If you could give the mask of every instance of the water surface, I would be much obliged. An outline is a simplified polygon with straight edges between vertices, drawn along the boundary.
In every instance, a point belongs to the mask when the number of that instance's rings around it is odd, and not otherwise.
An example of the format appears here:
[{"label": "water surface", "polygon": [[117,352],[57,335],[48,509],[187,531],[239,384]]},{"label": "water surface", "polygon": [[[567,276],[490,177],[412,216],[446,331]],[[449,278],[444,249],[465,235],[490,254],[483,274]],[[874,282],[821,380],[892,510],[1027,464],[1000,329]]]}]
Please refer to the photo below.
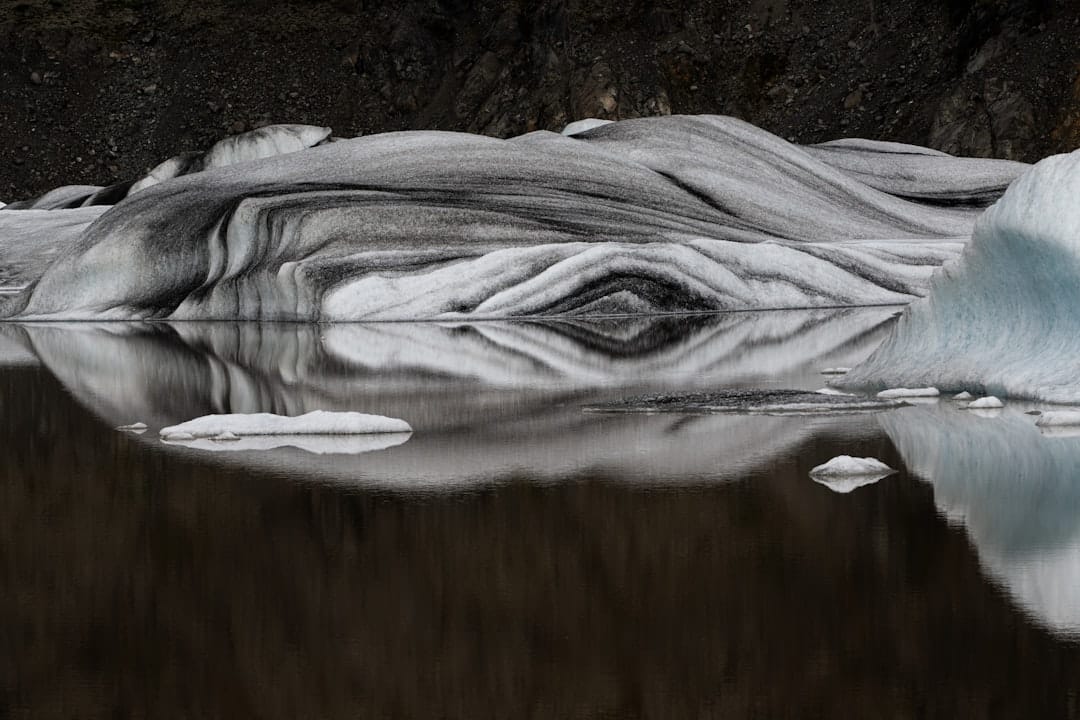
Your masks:
[{"label": "water surface", "polygon": [[[1042,436],[1020,406],[983,418],[942,403],[876,414],[812,417],[713,415],[595,415],[581,407],[642,392],[680,392],[732,387],[817,389],[825,383],[820,369],[857,363],[883,338],[895,308],[552,323],[329,325],[186,324],[10,325],[0,328],[1,551],[4,611],[0,714],[13,717],[539,717],[1077,717],[1080,708],[1080,524],[1080,439]],[[209,451],[163,445],[157,428],[210,412],[306,412],[315,409],[369,411],[407,419],[416,432],[392,447],[343,446]],[[843,495],[809,479],[808,470],[838,454],[878,457],[902,472]],[[142,437],[112,429],[137,420],[151,426]]]}]

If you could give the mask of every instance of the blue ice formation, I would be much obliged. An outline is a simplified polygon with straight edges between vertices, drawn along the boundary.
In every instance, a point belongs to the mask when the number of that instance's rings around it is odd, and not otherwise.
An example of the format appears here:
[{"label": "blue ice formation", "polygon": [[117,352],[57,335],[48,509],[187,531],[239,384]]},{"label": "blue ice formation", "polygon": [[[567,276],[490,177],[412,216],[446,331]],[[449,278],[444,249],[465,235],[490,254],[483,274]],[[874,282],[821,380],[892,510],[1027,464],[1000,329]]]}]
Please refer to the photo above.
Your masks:
[{"label": "blue ice formation", "polygon": [[[446,132],[403,132],[332,142],[327,129],[284,125],[226,141],[205,154],[168,161],[140,181],[106,190],[62,189],[32,203],[17,203],[0,210],[0,283],[21,290],[0,297],[0,317],[28,319],[142,319],[355,320],[483,318],[838,306],[905,303],[924,294],[933,271],[960,251],[980,213],[1026,166],[1005,161],[962,159],[911,146],[851,140],[801,148],[732,117],[674,116],[623,121],[584,129],[571,136],[541,131],[506,140]],[[77,211],[102,213],[78,230],[56,234],[31,252],[12,250],[28,230],[4,231],[25,208],[52,213],[50,223]],[[88,219],[79,214],[64,226],[74,228]]]},{"label": "blue ice formation", "polygon": [[891,335],[872,356],[845,376],[838,384],[849,387],[877,388],[899,386],[933,385],[946,391],[967,390],[1069,404],[1080,403],[1080,375],[1076,359],[1080,356],[1080,189],[1080,155],[1080,151],[1044,159],[1023,176],[978,220],[973,239],[956,262],[950,263],[933,280],[929,296],[908,306]]}]

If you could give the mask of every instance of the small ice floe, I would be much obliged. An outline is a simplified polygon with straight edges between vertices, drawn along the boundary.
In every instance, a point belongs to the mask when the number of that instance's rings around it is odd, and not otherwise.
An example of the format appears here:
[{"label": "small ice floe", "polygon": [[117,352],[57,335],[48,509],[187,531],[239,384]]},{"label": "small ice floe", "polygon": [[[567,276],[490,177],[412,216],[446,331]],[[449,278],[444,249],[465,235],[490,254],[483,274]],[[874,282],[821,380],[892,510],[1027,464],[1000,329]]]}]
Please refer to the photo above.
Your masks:
[{"label": "small ice floe", "polygon": [[137,422],[128,425],[124,425],[116,427],[116,431],[127,432],[134,434],[141,434],[145,433],[148,427],[145,423]]},{"label": "small ice floe", "polygon": [[160,433],[163,440],[173,440],[220,437],[227,432],[240,437],[274,435],[358,435],[392,433],[412,433],[412,427],[403,420],[381,416],[350,412],[314,411],[301,416],[291,417],[265,413],[214,415],[205,416],[174,426],[163,428]]},{"label": "small ice floe", "polygon": [[816,390],[814,393],[829,396],[833,396],[854,397],[854,393],[848,393],[832,388],[827,387]]},{"label": "small ice floe", "polygon": [[1004,404],[1001,400],[994,396],[986,396],[973,401],[967,404],[965,407],[970,410],[989,410],[1000,409],[1004,407]]},{"label": "small ice floe", "polygon": [[972,400],[974,397],[970,392],[964,391],[953,396],[952,400],[961,401],[965,401]]},{"label": "small ice floe", "polygon": [[838,375],[847,374],[852,369],[849,367],[829,367],[821,370],[821,374],[826,375]]},{"label": "small ice floe", "polygon": [[290,449],[318,455],[356,455],[390,448],[406,443],[411,437],[411,432],[347,435],[268,435],[236,436],[236,440],[226,440],[220,435],[210,438],[200,438],[172,436],[163,439],[164,444],[193,450],[222,453],[263,452],[282,449]]},{"label": "small ice floe", "polygon": [[903,399],[936,398],[940,396],[940,392],[937,388],[931,387],[925,388],[898,388],[888,389],[877,393],[877,398],[890,399]]},{"label": "small ice floe", "polygon": [[215,441],[221,442],[240,441],[240,436],[230,431],[226,431],[215,436],[211,439]]},{"label": "small ice floe", "polygon": [[814,481],[824,485],[835,492],[845,494],[863,486],[874,483],[896,472],[896,471],[884,463],[874,458],[857,458],[845,455],[836,457],[824,464],[811,469],[810,476]]}]

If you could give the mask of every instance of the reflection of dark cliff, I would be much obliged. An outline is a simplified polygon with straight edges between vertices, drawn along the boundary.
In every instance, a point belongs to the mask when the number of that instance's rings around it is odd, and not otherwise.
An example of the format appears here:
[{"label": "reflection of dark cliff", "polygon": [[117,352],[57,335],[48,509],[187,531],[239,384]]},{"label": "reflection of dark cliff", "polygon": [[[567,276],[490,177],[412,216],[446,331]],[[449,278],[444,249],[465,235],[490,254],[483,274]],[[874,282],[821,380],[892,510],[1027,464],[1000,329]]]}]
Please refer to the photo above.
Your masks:
[{"label": "reflection of dark cliff", "polygon": [[1080,142],[1080,25],[1080,6],[1069,0],[903,0],[899,2],[760,0],[626,2],[610,0],[359,0],[259,2],[212,0],[170,4],[159,0],[2,0],[0,9],[0,139],[7,151],[0,167],[0,198],[11,201],[66,183],[108,184],[131,177],[179,151],[203,148],[223,135],[274,121],[330,125],[342,136],[401,129],[460,129],[505,137],[535,129],[560,129],[567,121],[584,117],[623,118],[671,113],[730,113],[803,143],[848,136],[907,141],[958,153],[1032,160],[1053,151],[1071,150]]},{"label": "reflection of dark cliff", "polygon": [[523,481],[481,492],[444,496],[396,496],[296,485],[285,479],[209,468],[171,458],[100,426],[40,368],[1,374],[0,571],[3,653],[0,657],[0,713],[6,717],[500,717],[876,717],[885,708],[898,717],[1069,717],[1080,685],[1080,648],[1060,645],[1025,621],[982,577],[964,534],[935,517],[931,487],[902,475],[844,497],[834,495],[806,478],[808,467],[840,450],[898,460],[884,441],[803,447],[800,462],[782,461],[773,477],[678,492],[647,492],[598,477],[542,487]]}]

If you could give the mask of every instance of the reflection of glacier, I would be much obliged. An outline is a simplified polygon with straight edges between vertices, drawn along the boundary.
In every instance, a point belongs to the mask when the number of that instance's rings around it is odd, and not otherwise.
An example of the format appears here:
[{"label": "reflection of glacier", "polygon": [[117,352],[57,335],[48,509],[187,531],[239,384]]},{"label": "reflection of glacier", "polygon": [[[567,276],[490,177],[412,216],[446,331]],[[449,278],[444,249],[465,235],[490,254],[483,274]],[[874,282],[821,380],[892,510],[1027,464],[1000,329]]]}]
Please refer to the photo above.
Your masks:
[{"label": "reflection of glacier", "polygon": [[1065,403],[1080,403],[1080,376],[1077,372],[1080,344],[1080,199],[1080,151],[1045,159],[1010,187],[1006,195],[980,218],[973,239],[957,262],[946,266],[934,282],[930,296],[911,304],[895,327],[895,332],[866,363],[852,371],[841,382],[851,386],[875,387],[932,385],[946,389],[965,389]]},{"label": "reflection of glacier", "polygon": [[979,418],[945,404],[934,410],[918,408],[879,416],[879,420],[900,452],[910,471],[933,484],[935,501],[943,515],[966,528],[988,573],[1000,582],[1023,608],[1047,627],[1062,633],[1080,635],[1080,438],[1047,438],[1036,429],[1032,418],[1010,409],[994,419]]},{"label": "reflection of glacier", "polygon": [[[732,118],[701,116],[639,119],[604,125],[569,137],[543,131],[508,140],[435,132],[395,133],[328,143],[325,129],[288,128],[234,141],[203,156],[173,159],[127,189],[60,189],[25,209],[0,210],[0,234],[27,212],[48,215],[34,222],[63,225],[46,258],[23,241],[0,245],[0,264],[10,285],[31,284],[28,290],[0,300],[0,316],[77,319],[123,318],[328,320],[507,317],[903,303],[923,294],[932,271],[959,251],[983,205],[998,196],[1025,166],[1001,161],[960,159],[910,146],[852,140],[801,148]],[[127,195],[94,220],[99,208],[77,206]]]},{"label": "reflection of glacier", "polygon": [[519,470],[540,477],[565,478],[597,467],[640,481],[729,476],[796,443],[822,424],[784,418],[610,418],[583,413],[580,406],[640,390],[663,390],[758,384],[816,388],[821,384],[820,367],[851,363],[864,357],[886,331],[891,312],[888,308],[735,314],[594,322],[437,324],[387,324],[330,326],[236,323],[193,324],[51,324],[8,326],[2,331],[24,343],[81,402],[115,426],[141,420],[152,427],[144,439],[152,443],[158,427],[206,414],[263,411],[295,416],[315,409],[368,412],[406,419],[417,431],[408,444],[364,457],[361,466],[329,456],[286,461],[253,455],[236,461],[290,466],[296,473],[409,485],[454,483],[504,477]]}]

